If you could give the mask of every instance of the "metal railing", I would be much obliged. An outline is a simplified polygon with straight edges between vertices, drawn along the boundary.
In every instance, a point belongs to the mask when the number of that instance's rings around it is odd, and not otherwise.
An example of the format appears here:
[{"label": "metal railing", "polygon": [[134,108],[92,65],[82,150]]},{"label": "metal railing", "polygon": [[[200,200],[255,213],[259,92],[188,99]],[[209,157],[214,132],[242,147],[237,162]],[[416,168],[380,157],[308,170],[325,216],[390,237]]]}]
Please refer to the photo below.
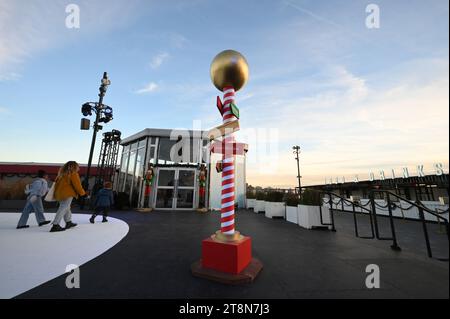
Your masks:
[{"label": "metal railing", "polygon": [[[427,252],[428,257],[433,258],[429,235],[427,225],[428,220],[425,217],[425,212],[435,217],[439,226],[444,225],[447,236],[450,244],[449,229],[449,221],[441,215],[449,213],[449,209],[436,212],[426,207],[419,201],[413,202],[402,197],[390,191],[384,190],[371,190],[369,197],[369,201],[365,204],[355,201],[350,200],[334,193],[328,192],[321,192],[320,220],[322,225],[326,226],[331,225],[333,231],[336,231],[334,220],[334,210],[340,210],[336,207],[341,203],[341,211],[353,213],[353,217],[355,233],[356,237],[365,239],[392,240],[391,250],[402,251],[398,244],[397,235],[394,221],[393,210],[399,207],[403,216],[403,212],[414,208],[418,209],[419,215],[419,221],[422,225]],[[387,208],[391,236],[385,237],[380,235],[377,213],[377,207],[385,212]],[[360,236],[358,226],[357,215],[368,215],[369,217],[371,232],[371,236]],[[323,223],[322,208],[324,204],[329,204],[331,223]],[[375,197],[376,193],[380,194],[386,201],[386,205],[381,205],[376,202]],[[402,201],[410,205],[407,209],[396,203]],[[348,206],[352,207],[351,211],[344,209],[344,203]],[[440,260],[448,260],[448,258],[436,258]],[[355,211],[358,207],[360,212]],[[332,199],[337,198],[337,202]],[[366,208],[367,205],[371,208]]]},{"label": "metal railing", "polygon": [[[320,207],[320,219],[322,224],[325,225],[323,222],[322,211],[322,204],[329,204],[330,210],[330,215],[332,222],[332,230],[335,231],[334,216],[333,212],[334,210],[333,205],[337,205],[342,204],[342,211],[344,211],[344,203],[348,203],[352,206],[353,220],[354,222],[355,236],[359,238],[366,239],[375,239],[374,231],[374,227],[371,213],[370,209],[365,208],[366,205],[362,205],[356,202],[347,199],[341,196],[334,193],[328,192],[321,192],[329,197],[327,201],[325,201],[323,196],[321,196],[322,201]],[[365,210],[368,213],[370,222],[371,230],[371,236],[360,236],[359,233],[357,218],[357,215],[363,215]],[[338,202],[333,202],[333,197],[338,198]],[[360,208],[360,212],[356,212],[356,208]]]},{"label": "metal railing", "polygon": [[397,239],[395,228],[395,225],[393,220],[392,207],[389,195],[387,197],[387,206],[389,214],[389,219],[392,237],[382,237],[380,236],[378,223],[376,209],[376,203],[374,197],[375,192],[384,192],[382,191],[377,191],[373,190],[375,191],[371,191],[369,197],[371,205],[371,215],[373,215],[374,224],[375,228],[375,234],[377,239],[380,240],[392,240],[393,244],[391,245],[391,249],[398,251],[402,251],[398,244]]},{"label": "metal railing", "polygon": [[[332,207],[332,205],[331,203],[330,210],[330,223],[325,223],[323,217],[323,210],[322,208],[324,203],[324,199],[322,195],[321,197],[321,203],[319,206],[320,221],[321,225],[326,226],[331,226],[331,231],[335,232],[336,230],[334,220],[334,215]],[[321,191],[321,195],[323,194]],[[332,193],[328,193],[326,194],[330,194]]]},{"label": "metal railing", "polygon": [[[441,215],[449,212],[449,210],[442,211],[438,213],[426,207],[419,201],[413,202],[402,197],[392,192],[384,190],[371,190],[372,213],[375,219],[375,230],[378,237],[378,226],[376,221],[376,217],[375,202],[373,199],[375,193],[383,194],[387,202],[387,205],[392,232],[393,245],[398,247],[397,242],[393,218],[392,214],[392,210],[396,207],[396,204],[391,202],[391,197],[404,201],[410,205],[408,208],[402,208],[402,210],[408,210],[414,207],[418,209],[419,213],[419,219],[422,225],[427,252],[428,257],[431,258],[433,257],[427,226],[427,222],[424,211],[433,216],[437,219],[438,223],[443,222],[445,226],[448,239],[450,244],[449,229],[449,223],[447,219],[441,216]],[[448,260],[448,258],[444,259],[440,258],[438,259],[444,260]]]}]

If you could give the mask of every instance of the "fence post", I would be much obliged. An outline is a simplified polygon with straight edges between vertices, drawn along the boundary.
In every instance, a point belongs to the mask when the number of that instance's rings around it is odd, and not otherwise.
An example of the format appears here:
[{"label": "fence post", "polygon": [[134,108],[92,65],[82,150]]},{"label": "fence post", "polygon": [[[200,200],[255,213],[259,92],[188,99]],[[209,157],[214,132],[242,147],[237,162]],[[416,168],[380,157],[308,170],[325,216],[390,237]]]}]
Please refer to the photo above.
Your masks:
[{"label": "fence post", "polygon": [[392,209],[391,205],[390,196],[389,192],[387,192],[387,202],[389,214],[389,217],[391,229],[392,234],[393,244],[391,247],[393,250],[400,251],[401,249],[398,245],[397,241],[396,236],[395,228],[392,213]]},{"label": "fence post", "polygon": [[419,216],[422,222],[422,223],[424,234],[427,250],[428,257],[432,259],[432,255],[430,243],[428,233],[425,219],[423,209],[419,203],[417,202],[415,203],[418,205],[419,211]]},{"label": "fence post", "polygon": [[359,238],[358,233],[357,218],[356,217],[355,206],[353,202],[352,203],[352,207],[354,220],[355,231],[355,235],[357,238],[358,236]]},{"label": "fence post", "polygon": [[333,203],[331,193],[329,193],[330,209],[330,216],[332,227],[331,231],[336,232],[334,221],[334,214],[332,204]]},{"label": "fence post", "polygon": [[378,240],[379,238],[379,232],[376,213],[376,209],[374,197],[374,191],[372,190],[369,195],[369,199],[371,203],[371,213],[373,217],[373,220],[375,228],[375,235]]}]

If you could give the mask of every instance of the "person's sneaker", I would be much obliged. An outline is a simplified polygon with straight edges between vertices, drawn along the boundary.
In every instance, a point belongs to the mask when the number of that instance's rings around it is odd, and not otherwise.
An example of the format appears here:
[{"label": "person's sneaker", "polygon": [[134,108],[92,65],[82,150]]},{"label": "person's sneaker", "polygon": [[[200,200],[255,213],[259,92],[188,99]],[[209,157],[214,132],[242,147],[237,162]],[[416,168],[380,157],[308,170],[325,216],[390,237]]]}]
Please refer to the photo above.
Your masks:
[{"label": "person's sneaker", "polygon": [[44,221],[40,223],[39,222],[39,226],[43,226],[48,224],[52,221]]},{"label": "person's sneaker", "polygon": [[29,225],[25,225],[21,226],[17,226],[16,229],[20,229],[29,228]]},{"label": "person's sneaker", "polygon": [[64,229],[66,228],[62,228],[60,225],[56,224],[55,226],[54,224],[50,230],[50,232],[58,232],[66,230]]},{"label": "person's sneaker", "polygon": [[102,220],[102,223],[108,222],[107,218],[104,217]]},{"label": "person's sneaker", "polygon": [[89,218],[90,223],[92,223],[92,225],[95,221],[95,216],[91,216],[90,220]]},{"label": "person's sneaker", "polygon": [[70,221],[69,220],[66,224],[65,229],[69,229],[74,227],[78,225],[77,224]]}]

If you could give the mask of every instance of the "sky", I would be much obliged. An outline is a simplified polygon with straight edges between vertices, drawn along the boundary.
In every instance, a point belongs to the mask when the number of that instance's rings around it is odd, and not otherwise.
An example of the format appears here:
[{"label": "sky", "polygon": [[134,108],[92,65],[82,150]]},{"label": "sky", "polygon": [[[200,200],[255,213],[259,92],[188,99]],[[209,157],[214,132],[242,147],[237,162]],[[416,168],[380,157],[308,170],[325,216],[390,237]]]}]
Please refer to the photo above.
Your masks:
[{"label": "sky", "polygon": [[[416,165],[423,164],[425,173],[433,173],[433,163],[442,163],[448,173],[449,132],[449,5],[447,0],[334,1],[300,0],[219,1],[195,0],[190,1],[92,0],[32,0],[26,1],[0,0],[0,161],[61,163],[71,160],[87,163],[92,131],[80,131],[81,105],[87,101],[96,101],[101,75],[107,70],[111,81],[103,103],[114,108],[114,118],[103,130],[119,129],[125,137],[147,128],[194,128],[208,129],[221,123],[221,118],[215,106],[216,96],[221,94],[211,82],[209,72],[210,63],[216,54],[225,49],[233,49],[242,53],[248,61],[250,72],[248,83],[236,95],[236,103],[240,109],[240,127],[237,140],[248,143],[247,182],[255,186],[291,187],[297,184],[296,162],[292,153],[293,144],[301,147],[300,161],[302,185],[323,184],[327,178],[351,178],[357,173],[360,180],[368,179],[371,171],[395,169],[400,176],[402,167],[408,167],[413,176]],[[66,6],[75,3],[80,9],[80,28],[66,28]],[[379,28],[368,28],[366,6],[372,3],[379,7]],[[100,136],[93,159],[98,158]]]}]

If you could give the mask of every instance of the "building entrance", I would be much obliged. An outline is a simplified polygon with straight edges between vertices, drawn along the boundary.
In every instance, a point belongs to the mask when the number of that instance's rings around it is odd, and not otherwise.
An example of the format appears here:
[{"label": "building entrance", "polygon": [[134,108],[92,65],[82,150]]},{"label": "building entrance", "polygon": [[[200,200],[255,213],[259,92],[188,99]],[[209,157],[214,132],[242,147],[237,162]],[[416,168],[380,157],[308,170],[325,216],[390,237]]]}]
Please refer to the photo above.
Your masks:
[{"label": "building entrance", "polygon": [[156,194],[155,209],[172,209],[183,210],[181,209],[190,210],[196,208],[197,173],[197,169],[193,168],[169,167],[171,168],[159,167],[157,169]]}]

